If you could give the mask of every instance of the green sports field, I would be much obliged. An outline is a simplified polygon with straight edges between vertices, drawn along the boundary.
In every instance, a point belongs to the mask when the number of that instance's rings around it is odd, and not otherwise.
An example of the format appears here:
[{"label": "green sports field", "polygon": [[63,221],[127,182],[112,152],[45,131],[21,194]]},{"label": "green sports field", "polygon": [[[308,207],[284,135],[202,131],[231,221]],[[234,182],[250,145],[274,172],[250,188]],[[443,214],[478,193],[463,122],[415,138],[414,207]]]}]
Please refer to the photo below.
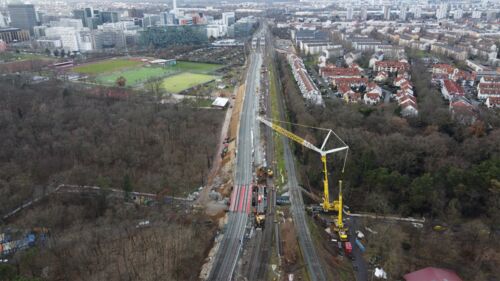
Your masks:
[{"label": "green sports field", "polygon": [[204,74],[183,72],[182,73],[165,78],[162,82],[162,87],[167,91],[171,93],[178,93],[185,90],[200,84],[206,83],[216,79],[218,76]]},{"label": "green sports field", "polygon": [[203,63],[184,61],[177,61],[177,64],[173,66],[170,66],[170,68],[174,69],[179,72],[203,73],[208,74],[206,73],[211,73],[223,67],[223,65],[217,64]]},{"label": "green sports field", "polygon": [[98,77],[97,81],[105,85],[115,85],[116,81],[118,77],[123,76],[126,80],[126,86],[132,86],[132,87],[145,82],[150,79],[161,78],[172,74],[176,72],[173,68],[153,67],[141,67],[122,71],[118,71],[111,74]]},{"label": "green sports field", "polygon": [[128,68],[135,67],[143,64],[143,62],[134,60],[126,59],[113,59],[107,60],[87,64],[79,66],[73,68],[73,71],[80,73],[92,74],[95,75],[99,74],[108,73],[121,70]]}]

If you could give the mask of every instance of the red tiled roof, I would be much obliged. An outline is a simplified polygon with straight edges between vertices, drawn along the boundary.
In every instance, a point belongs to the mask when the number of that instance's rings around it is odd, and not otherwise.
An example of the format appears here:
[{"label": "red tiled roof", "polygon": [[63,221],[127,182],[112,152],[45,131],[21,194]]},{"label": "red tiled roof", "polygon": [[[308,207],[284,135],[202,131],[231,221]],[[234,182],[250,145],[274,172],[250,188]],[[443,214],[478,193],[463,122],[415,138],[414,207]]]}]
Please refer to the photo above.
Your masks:
[{"label": "red tiled roof", "polygon": [[486,77],[487,76],[483,77],[484,81],[489,82],[500,82],[500,77],[497,76],[495,77],[490,76]]},{"label": "red tiled roof", "polygon": [[343,93],[345,93],[351,90],[350,86],[348,84],[344,83],[345,84],[341,84],[337,86],[338,92]]},{"label": "red tiled roof", "polygon": [[451,80],[447,79],[445,80],[444,81],[444,86],[448,92],[448,93],[452,94],[456,94],[463,95],[464,93],[464,92],[461,86],[460,86],[455,82]]},{"label": "red tiled roof", "polygon": [[363,77],[364,78],[337,78],[333,79],[333,83],[336,85],[343,84],[347,84],[350,86],[358,84],[365,84],[365,86],[368,82],[368,79]]},{"label": "red tiled roof", "polygon": [[360,73],[359,69],[355,68],[344,68],[332,67],[328,66],[326,67],[320,68],[320,72],[323,77],[331,77],[333,78],[338,76],[342,76],[359,77]]},{"label": "red tiled roof", "polygon": [[395,68],[399,70],[407,70],[410,68],[408,63],[404,62],[396,61],[379,61],[375,62],[375,64],[376,67],[390,68]]},{"label": "red tiled roof", "polygon": [[483,90],[484,89],[495,89],[500,90],[500,82],[493,82],[489,83],[479,83],[479,89]]},{"label": "red tiled roof", "polygon": [[369,99],[374,100],[378,100],[380,99],[380,95],[377,93],[372,93],[370,92],[365,94]]},{"label": "red tiled roof", "polygon": [[493,105],[500,105],[500,97],[488,97],[489,101],[490,104]]},{"label": "red tiled roof", "polygon": [[454,67],[448,64],[437,64],[433,65],[433,71],[440,70],[438,71],[444,72],[450,74],[453,72]]},{"label": "red tiled roof", "polygon": [[404,275],[404,279],[407,281],[462,281],[454,272],[449,270],[431,267],[429,267]]}]

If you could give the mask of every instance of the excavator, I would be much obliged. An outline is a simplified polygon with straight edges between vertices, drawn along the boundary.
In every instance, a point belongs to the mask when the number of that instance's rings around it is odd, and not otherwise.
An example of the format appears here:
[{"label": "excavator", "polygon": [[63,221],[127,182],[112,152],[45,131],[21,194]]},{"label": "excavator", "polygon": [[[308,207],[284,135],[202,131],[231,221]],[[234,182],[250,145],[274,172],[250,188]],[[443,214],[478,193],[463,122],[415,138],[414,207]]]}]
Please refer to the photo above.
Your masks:
[{"label": "excavator", "polygon": [[323,167],[324,178],[323,181],[323,202],[320,204],[324,212],[330,212],[334,211],[338,213],[337,220],[335,223],[335,229],[339,236],[340,240],[347,241],[347,230],[344,226],[342,216],[343,207],[342,196],[342,181],[339,181],[339,199],[332,202],[330,202],[329,193],[329,187],[327,165],[327,160],[326,156],[335,152],[348,151],[349,147],[339,138],[339,139],[344,145],[344,146],[327,150],[325,148],[328,140],[332,134],[336,134],[330,129],[322,129],[327,131],[328,133],[322,144],[321,148],[316,147],[316,146],[275,123],[260,116],[256,119],[280,134],[298,143],[303,146],[312,150],[320,154]]}]

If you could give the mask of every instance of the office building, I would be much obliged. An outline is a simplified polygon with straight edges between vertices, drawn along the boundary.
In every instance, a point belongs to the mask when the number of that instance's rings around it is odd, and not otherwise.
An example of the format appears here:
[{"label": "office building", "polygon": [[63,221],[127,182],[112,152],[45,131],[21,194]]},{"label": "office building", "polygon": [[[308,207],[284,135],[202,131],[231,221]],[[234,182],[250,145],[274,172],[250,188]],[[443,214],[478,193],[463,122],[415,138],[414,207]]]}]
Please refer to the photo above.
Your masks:
[{"label": "office building", "polygon": [[384,6],[383,9],[384,20],[390,20],[390,7],[388,6]]},{"label": "office building", "polygon": [[235,13],[233,12],[224,12],[226,13],[222,13],[222,21],[224,25],[229,26],[235,23]]},{"label": "office building", "polygon": [[23,29],[24,30],[28,30],[33,35],[33,29],[37,24],[36,14],[35,10],[34,5],[30,4],[9,4],[8,9],[11,21],[11,26],[17,28]]},{"label": "office building", "polygon": [[361,10],[360,14],[360,18],[362,21],[366,21],[367,19],[367,9],[366,7],[362,7]]},{"label": "office building", "polygon": [[119,21],[120,20],[119,13],[114,11],[101,11],[100,13],[100,17],[101,23],[114,23]]},{"label": "office building", "polygon": [[346,19],[346,20],[351,21],[353,18],[353,10],[352,6],[350,6],[347,8]]},{"label": "office building", "polygon": [[30,37],[29,31],[20,29],[21,28],[13,28],[9,27],[7,28],[0,28],[0,40],[2,40],[8,44],[9,43],[25,41],[29,41]]}]

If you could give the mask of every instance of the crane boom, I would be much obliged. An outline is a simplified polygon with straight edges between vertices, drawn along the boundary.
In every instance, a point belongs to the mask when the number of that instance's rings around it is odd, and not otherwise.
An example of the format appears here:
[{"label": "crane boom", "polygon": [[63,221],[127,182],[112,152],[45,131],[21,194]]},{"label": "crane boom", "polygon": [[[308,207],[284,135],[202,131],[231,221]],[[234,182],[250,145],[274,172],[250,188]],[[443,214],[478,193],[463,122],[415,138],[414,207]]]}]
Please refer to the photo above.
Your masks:
[{"label": "crane boom", "polygon": [[258,115],[257,120],[263,123],[277,132],[283,135],[288,138],[293,140],[298,143],[304,146],[321,154],[322,150],[313,145],[313,144],[302,138],[285,129],[280,126],[265,119],[259,116]]}]

